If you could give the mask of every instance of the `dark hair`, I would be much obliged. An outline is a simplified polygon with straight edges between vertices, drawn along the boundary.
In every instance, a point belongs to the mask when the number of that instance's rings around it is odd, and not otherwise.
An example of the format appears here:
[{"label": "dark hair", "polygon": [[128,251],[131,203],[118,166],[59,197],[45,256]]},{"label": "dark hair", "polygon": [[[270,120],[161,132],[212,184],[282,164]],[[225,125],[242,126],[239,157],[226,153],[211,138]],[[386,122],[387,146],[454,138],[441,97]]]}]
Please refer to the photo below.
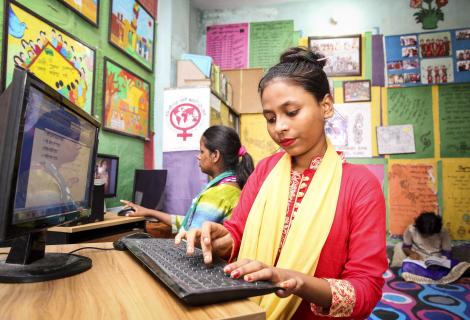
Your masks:
[{"label": "dark hair", "polygon": [[240,157],[238,154],[241,147],[240,139],[237,133],[234,129],[224,126],[218,125],[216,126],[212,126],[205,130],[202,136],[204,139],[204,144],[207,149],[212,152],[219,151],[223,161],[225,170],[235,170],[236,174],[237,183],[242,189],[245,184],[249,176],[254,169],[252,157],[247,153]]},{"label": "dark hair", "polygon": [[312,52],[305,48],[301,47],[294,47],[288,49],[281,55],[279,63],[269,69],[260,81],[258,88],[259,93],[262,97],[263,92],[266,87],[273,79],[278,78],[284,79],[296,85],[300,86],[306,91],[310,93],[320,102],[326,94],[330,94],[328,79],[323,69],[326,62],[325,57],[321,54]]},{"label": "dark hair", "polygon": [[442,227],[442,218],[438,215],[433,212],[423,212],[415,219],[415,223],[414,225],[420,234],[425,235],[432,235],[440,232]]}]

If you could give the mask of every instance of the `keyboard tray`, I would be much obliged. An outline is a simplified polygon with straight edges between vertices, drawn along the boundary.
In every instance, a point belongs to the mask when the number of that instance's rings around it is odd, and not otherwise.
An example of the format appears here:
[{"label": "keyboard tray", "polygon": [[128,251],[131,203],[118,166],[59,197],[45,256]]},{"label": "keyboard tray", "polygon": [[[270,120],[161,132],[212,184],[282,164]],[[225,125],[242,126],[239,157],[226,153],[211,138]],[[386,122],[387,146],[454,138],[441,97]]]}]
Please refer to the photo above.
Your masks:
[{"label": "keyboard tray", "polygon": [[212,266],[206,266],[203,261],[202,252],[199,248],[195,248],[195,253],[191,257],[186,255],[186,246],[184,242],[177,246],[172,239],[149,238],[151,239],[123,239],[124,243],[131,253],[138,259],[159,279],[175,294],[183,301],[190,305],[203,305],[267,294],[281,289],[268,281],[247,282],[241,279],[233,279],[223,273],[223,268],[227,263],[220,258],[214,257]]}]

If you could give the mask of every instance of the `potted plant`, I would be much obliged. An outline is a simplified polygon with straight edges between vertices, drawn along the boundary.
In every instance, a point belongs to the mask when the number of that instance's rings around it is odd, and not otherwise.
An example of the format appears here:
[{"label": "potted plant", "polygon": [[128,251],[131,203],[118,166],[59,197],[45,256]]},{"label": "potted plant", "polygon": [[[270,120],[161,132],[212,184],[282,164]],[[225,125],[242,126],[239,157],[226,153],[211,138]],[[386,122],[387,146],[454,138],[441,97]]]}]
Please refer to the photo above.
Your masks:
[{"label": "potted plant", "polygon": [[[441,8],[448,4],[448,0],[410,0],[410,7],[415,9],[419,9],[419,11],[413,14],[417,23],[422,23],[423,29],[435,29],[438,27],[437,23],[444,20],[444,15]],[[435,2],[435,6],[433,6],[433,2]]]}]

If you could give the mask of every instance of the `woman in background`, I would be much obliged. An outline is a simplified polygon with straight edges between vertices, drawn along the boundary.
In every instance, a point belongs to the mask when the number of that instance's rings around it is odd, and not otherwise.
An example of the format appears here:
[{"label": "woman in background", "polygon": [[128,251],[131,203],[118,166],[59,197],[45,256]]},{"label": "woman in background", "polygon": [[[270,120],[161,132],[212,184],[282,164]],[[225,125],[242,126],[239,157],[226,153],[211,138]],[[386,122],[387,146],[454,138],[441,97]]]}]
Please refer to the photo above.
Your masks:
[{"label": "woman in background", "polygon": [[180,230],[188,230],[201,227],[203,222],[210,221],[217,223],[221,223],[231,215],[233,209],[238,202],[241,190],[253,170],[253,160],[241,143],[238,135],[235,130],[225,126],[212,126],[205,131],[200,140],[200,153],[198,157],[200,167],[202,172],[213,178],[193,200],[185,216],[171,214],[142,207],[129,201],[120,200],[136,212],[130,212],[127,216],[140,216],[153,217],[172,227],[173,234]]},{"label": "woman in background", "polygon": [[[441,217],[433,212],[423,212],[415,219],[415,223],[406,229],[403,235],[403,251],[411,260],[407,259],[403,261],[401,275],[405,280],[425,284],[437,283],[441,284],[453,282],[459,278],[466,270],[470,265],[467,261],[461,263],[451,258],[451,240],[449,234],[442,226],[442,221]],[[437,265],[424,267],[412,260],[423,261],[432,257],[447,258],[450,267],[446,267]]]},{"label": "woman in background", "polygon": [[188,255],[193,253],[195,244],[200,244],[206,263],[211,263],[213,253],[231,261],[223,270],[233,278],[241,278],[247,281],[268,280],[283,288],[274,294],[253,298],[266,311],[268,319],[322,319],[326,316],[353,319],[366,319],[381,297],[384,280],[382,276],[387,267],[385,244],[385,203],[380,183],[366,167],[346,163],[342,154],[337,152],[325,136],[325,121],[334,115],[333,102],[327,77],[323,69],[326,58],[302,48],[291,48],[282,55],[279,63],[271,68],[260,81],[259,90],[268,132],[273,140],[284,150],[261,161],[245,185],[238,204],[231,218],[222,225],[206,222],[202,228],[180,233],[174,240],[178,243],[186,237]]}]

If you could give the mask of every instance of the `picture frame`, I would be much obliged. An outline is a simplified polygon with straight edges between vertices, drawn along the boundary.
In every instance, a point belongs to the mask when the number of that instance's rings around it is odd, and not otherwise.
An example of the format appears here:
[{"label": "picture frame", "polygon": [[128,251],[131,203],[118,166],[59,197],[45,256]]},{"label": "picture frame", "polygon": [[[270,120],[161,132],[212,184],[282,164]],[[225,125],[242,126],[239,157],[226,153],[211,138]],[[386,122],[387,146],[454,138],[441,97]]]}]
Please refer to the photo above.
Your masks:
[{"label": "picture frame", "polygon": [[367,102],[371,101],[371,80],[355,80],[353,81],[343,81],[343,99],[345,103],[352,102]]},{"label": "picture frame", "polygon": [[361,76],[362,72],[362,37],[360,33],[356,35],[323,37],[312,36],[308,37],[308,46],[309,50],[323,54],[327,58],[326,63],[323,69],[327,75],[332,77],[345,76]]},{"label": "picture frame", "polygon": [[14,66],[17,65],[31,72],[70,101],[90,114],[93,114],[93,102],[95,82],[96,50],[70,34],[15,1],[6,1],[5,6],[5,25],[3,37],[3,56],[1,86],[3,91],[12,80]]},{"label": "picture frame", "polygon": [[[110,44],[132,58],[138,63],[149,71],[153,71],[154,65],[154,58],[155,54],[154,50],[155,36],[155,22],[152,15],[138,0],[111,0],[109,16],[108,40]],[[135,19],[136,21],[135,26],[131,23]]]},{"label": "picture frame", "polygon": [[117,193],[118,178],[119,170],[119,157],[114,155],[102,154],[97,154],[95,163],[95,167],[94,174],[95,184],[100,183],[104,184],[104,197],[106,198],[115,197]]},{"label": "picture frame", "polygon": [[138,138],[145,140],[149,140],[150,130],[150,104],[151,86],[147,81],[115,62],[108,58],[104,58],[103,89],[103,107],[102,120],[103,130]]},{"label": "picture frame", "polygon": [[99,26],[99,18],[100,0],[92,1],[94,0],[81,0],[79,5],[75,0],[60,0],[64,5],[74,12],[83,19],[94,26],[98,28]]}]

